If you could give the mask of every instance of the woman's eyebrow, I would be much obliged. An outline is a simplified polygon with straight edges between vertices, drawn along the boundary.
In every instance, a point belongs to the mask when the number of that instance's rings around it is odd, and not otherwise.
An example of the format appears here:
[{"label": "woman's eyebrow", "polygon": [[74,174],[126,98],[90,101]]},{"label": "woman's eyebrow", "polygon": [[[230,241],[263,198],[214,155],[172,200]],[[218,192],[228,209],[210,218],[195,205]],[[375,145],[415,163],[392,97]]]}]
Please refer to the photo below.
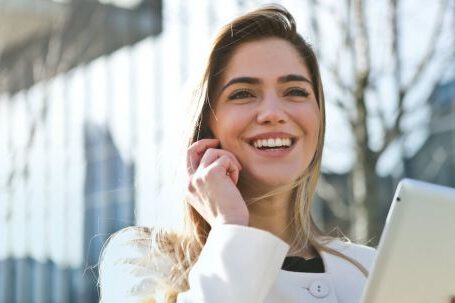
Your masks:
[{"label": "woman's eyebrow", "polygon": [[254,84],[258,84],[262,82],[258,78],[248,77],[238,77],[232,79],[226,84],[223,86],[220,92],[220,95],[228,86],[239,83]]},{"label": "woman's eyebrow", "polygon": [[306,82],[312,85],[314,84],[309,80],[309,79],[304,76],[295,74],[288,74],[290,75],[283,76],[278,78],[278,82],[281,83],[289,82],[293,81],[297,81]]}]

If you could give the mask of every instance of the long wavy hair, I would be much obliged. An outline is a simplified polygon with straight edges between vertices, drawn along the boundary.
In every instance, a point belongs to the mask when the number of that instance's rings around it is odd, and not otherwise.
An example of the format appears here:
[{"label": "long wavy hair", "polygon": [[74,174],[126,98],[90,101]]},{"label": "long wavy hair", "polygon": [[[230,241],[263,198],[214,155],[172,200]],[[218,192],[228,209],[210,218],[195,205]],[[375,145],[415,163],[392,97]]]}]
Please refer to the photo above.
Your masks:
[{"label": "long wavy hair", "polygon": [[[249,204],[257,202],[264,198],[283,192],[292,191],[292,204],[294,208],[292,222],[294,238],[293,244],[298,243],[306,244],[308,242],[312,244],[314,237],[322,235],[314,223],[311,216],[311,208],[320,170],[324,140],[325,126],[325,106],[323,89],[317,59],[311,47],[297,31],[295,21],[290,13],[281,6],[274,5],[255,10],[239,17],[222,27],[214,41],[207,65],[200,84],[191,104],[192,119],[188,128],[192,130],[189,136],[188,146],[201,139],[212,137],[209,126],[209,119],[213,112],[215,97],[220,85],[224,70],[238,47],[245,43],[271,38],[277,38],[285,40],[294,46],[309,70],[317,103],[319,107],[320,123],[317,146],[312,160],[302,176],[291,184],[277,188],[270,192],[247,202]],[[189,203],[186,203],[186,230],[202,248],[210,230],[210,226]]]},{"label": "long wavy hair", "polygon": [[[325,106],[323,88],[317,59],[312,48],[297,31],[296,23],[293,17],[285,8],[278,5],[272,5],[257,9],[240,16],[221,28],[213,43],[206,67],[201,80],[191,100],[189,130],[187,147],[200,139],[213,137],[208,124],[213,111],[216,93],[223,75],[224,70],[237,48],[245,43],[271,38],[277,38],[285,40],[295,47],[310,72],[312,83],[320,114],[320,125],[316,150],[311,162],[303,174],[293,183],[276,189],[266,194],[248,201],[247,205],[254,203],[260,203],[261,199],[275,195],[284,191],[291,192],[293,216],[289,225],[294,236],[290,247],[303,247],[310,245],[317,251],[325,251],[345,259],[353,264],[366,275],[366,270],[360,263],[327,246],[328,242],[334,238],[323,234],[314,222],[311,213],[314,195],[319,177],[321,164],[325,130]],[[159,256],[164,257],[172,264],[169,273],[154,283],[155,287],[160,287],[166,298],[167,302],[174,302],[177,294],[188,289],[188,274],[198,257],[206,241],[211,227],[198,212],[185,200],[184,218],[185,226],[183,233],[178,234],[137,227],[138,237],[137,241],[145,240],[152,244],[149,249],[148,261]]]}]

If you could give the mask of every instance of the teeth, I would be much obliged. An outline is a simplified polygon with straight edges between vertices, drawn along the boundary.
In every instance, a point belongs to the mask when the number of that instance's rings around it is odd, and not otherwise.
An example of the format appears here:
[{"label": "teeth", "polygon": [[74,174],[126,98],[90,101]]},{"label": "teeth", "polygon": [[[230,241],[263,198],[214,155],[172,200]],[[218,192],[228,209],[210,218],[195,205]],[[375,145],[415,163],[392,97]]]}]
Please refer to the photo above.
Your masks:
[{"label": "teeth", "polygon": [[274,140],[276,141],[275,142],[276,146],[282,146],[283,144],[283,140],[279,138]]},{"label": "teeth", "polygon": [[292,141],[291,140],[290,138],[270,138],[268,139],[260,139],[253,142],[253,146],[256,148],[267,147],[278,147],[283,146],[287,147],[291,146]]}]

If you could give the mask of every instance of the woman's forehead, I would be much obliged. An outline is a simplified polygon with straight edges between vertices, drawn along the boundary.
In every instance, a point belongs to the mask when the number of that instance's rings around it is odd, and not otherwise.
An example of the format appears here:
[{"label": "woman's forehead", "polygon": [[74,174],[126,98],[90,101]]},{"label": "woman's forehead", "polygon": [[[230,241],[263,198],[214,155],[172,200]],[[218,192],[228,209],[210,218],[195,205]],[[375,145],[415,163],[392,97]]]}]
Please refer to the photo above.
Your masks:
[{"label": "woman's forehead", "polygon": [[263,40],[247,42],[238,46],[228,62],[223,76],[223,82],[226,82],[233,78],[240,77],[250,77],[262,79],[278,80],[281,77],[288,75],[300,75],[310,79],[310,73],[302,57],[294,46],[286,40],[277,38],[268,38]]}]

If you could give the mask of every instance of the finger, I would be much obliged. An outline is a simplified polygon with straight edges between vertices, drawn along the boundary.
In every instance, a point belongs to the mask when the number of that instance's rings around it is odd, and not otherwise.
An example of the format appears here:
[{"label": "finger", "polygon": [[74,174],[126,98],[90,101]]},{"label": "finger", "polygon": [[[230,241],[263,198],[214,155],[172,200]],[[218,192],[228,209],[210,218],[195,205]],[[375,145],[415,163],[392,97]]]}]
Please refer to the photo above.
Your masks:
[{"label": "finger", "polygon": [[[227,162],[225,167],[226,169],[226,175],[231,179],[234,184],[237,184],[239,175],[239,168],[235,163],[231,162]],[[230,158],[229,160],[231,160]]]},{"label": "finger", "polygon": [[242,167],[240,163],[234,155],[230,152],[225,150],[219,149],[209,148],[202,157],[202,158],[199,165],[203,168],[206,168],[219,158],[223,156],[226,156],[230,158],[237,166],[240,171]]},{"label": "finger", "polygon": [[232,170],[228,170],[227,174],[231,179],[234,183],[235,184],[237,184],[239,176],[239,169],[232,169],[234,170],[230,169]]},{"label": "finger", "polygon": [[229,155],[223,155],[217,159],[207,167],[209,174],[212,173],[218,173],[222,175],[223,176],[230,178],[234,184],[237,184],[239,175],[239,168],[238,166]]},{"label": "finger", "polygon": [[188,148],[187,153],[187,168],[188,172],[190,175],[194,173],[198,167],[200,163],[201,159],[205,152],[208,148],[213,148],[219,145],[219,139],[203,139],[194,143]]}]

